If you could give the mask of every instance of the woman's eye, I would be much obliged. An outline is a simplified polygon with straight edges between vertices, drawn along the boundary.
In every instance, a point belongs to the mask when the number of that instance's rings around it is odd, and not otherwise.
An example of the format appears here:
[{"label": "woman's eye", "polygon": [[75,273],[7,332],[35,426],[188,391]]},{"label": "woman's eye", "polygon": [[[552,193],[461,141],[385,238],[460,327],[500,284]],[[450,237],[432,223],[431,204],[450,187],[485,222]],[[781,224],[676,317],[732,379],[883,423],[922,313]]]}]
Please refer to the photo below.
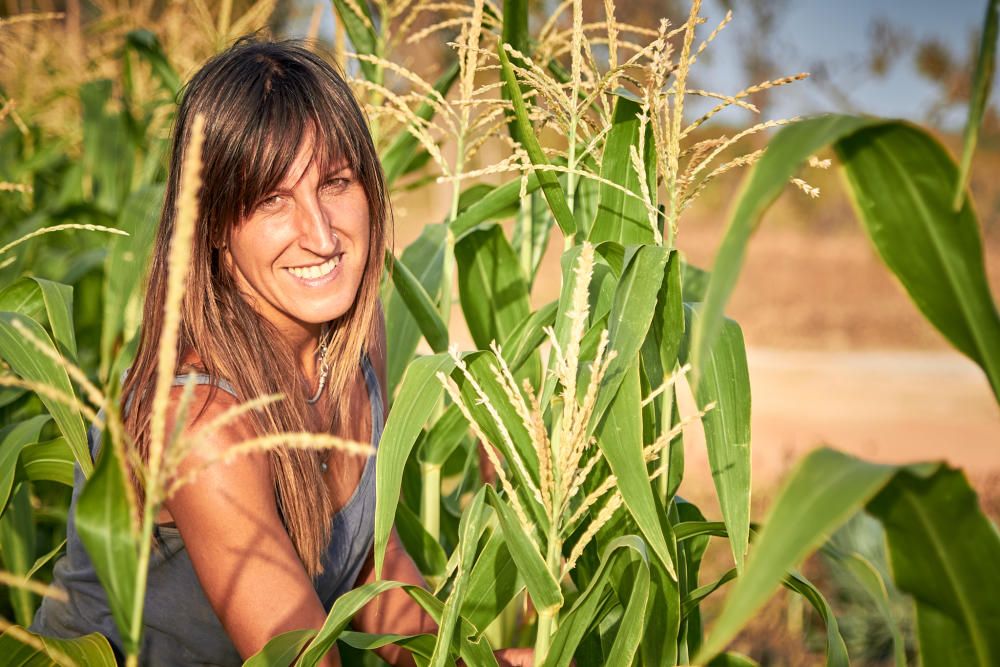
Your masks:
[{"label": "woman's eye", "polygon": [[323,186],[324,190],[333,191],[335,192],[343,190],[350,186],[352,180],[347,177],[336,177],[328,180]]},{"label": "woman's eye", "polygon": [[257,205],[257,208],[262,209],[272,209],[277,207],[281,203],[283,198],[281,195],[276,194],[265,198]]}]

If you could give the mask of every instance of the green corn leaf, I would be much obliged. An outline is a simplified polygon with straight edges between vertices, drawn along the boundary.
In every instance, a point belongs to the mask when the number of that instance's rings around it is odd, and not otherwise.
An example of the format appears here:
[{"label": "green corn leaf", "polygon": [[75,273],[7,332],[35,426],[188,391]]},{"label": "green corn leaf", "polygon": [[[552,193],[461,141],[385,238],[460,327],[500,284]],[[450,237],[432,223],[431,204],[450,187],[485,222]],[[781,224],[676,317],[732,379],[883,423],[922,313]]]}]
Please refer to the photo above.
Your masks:
[{"label": "green corn leaf", "polygon": [[[513,448],[507,443],[487,406],[482,403],[472,384],[461,372],[456,370],[452,375],[473,418],[490,443],[497,447],[508,463],[515,488],[526,489],[530,486],[538,487],[538,460],[531,437],[504,390],[494,376],[490,366],[499,367],[499,363],[493,353],[484,351],[467,354],[463,359],[470,374],[486,395],[510,436]],[[539,502],[527,492],[520,496],[543,533],[548,529],[547,517]],[[518,458],[523,465],[517,463]]]},{"label": "green corn leaf", "polygon": [[[49,385],[69,396],[76,396],[66,370],[54,361],[41,353],[14,328],[13,323],[16,319],[44,344],[55,347],[45,330],[34,320],[12,313],[0,312],[0,353],[17,375],[25,379]],[[89,477],[93,471],[93,465],[89,453],[83,421],[79,413],[58,400],[44,396],[39,396],[60,429],[85,475]]]},{"label": "green corn leaf", "polygon": [[[387,340],[387,376],[390,398],[394,395],[399,382],[417,347],[421,334],[420,329],[409,308],[391,282],[387,282],[387,292],[384,296]],[[436,296],[440,291],[447,227],[442,224],[428,224],[422,230],[420,236],[403,251],[401,259],[408,267],[414,267],[414,274],[427,294]]]},{"label": "green corn leaf", "polygon": [[440,543],[425,530],[418,516],[403,503],[397,504],[395,526],[398,534],[407,552],[424,575],[439,578],[444,576],[446,567],[447,557]]},{"label": "green corn leaf", "polygon": [[[598,209],[587,239],[594,243],[611,240],[623,245],[653,243],[655,235],[650,224],[648,211],[642,200],[630,196],[618,189],[600,184]],[[639,116],[642,111],[639,101],[628,94],[620,93],[616,95],[612,121],[612,128],[608,133],[601,166],[601,178],[623,186],[641,198],[642,194],[639,177],[636,173],[630,155],[631,147],[639,148]],[[645,178],[650,191],[655,194],[655,149],[651,128],[648,124],[645,132],[643,157],[646,168]]]},{"label": "green corn leaf", "polygon": [[319,633],[315,629],[304,629],[285,632],[275,636],[260,650],[243,663],[243,667],[290,667],[304,647]]},{"label": "green corn leaf", "polygon": [[67,538],[65,538],[47,553],[37,558],[32,566],[25,575],[25,579],[30,579],[44,566],[63,550],[67,542]]},{"label": "green corn leaf", "polygon": [[617,488],[621,493],[626,507],[672,580],[677,581],[677,570],[663,531],[649,478],[647,465],[643,457],[643,447],[638,359],[633,358],[633,362],[628,368],[617,392],[596,432],[599,446],[618,481]]},{"label": "green corn leaf", "polygon": [[468,590],[463,601],[461,615],[482,632],[507,606],[519,592],[525,588],[524,580],[520,575],[506,543],[502,530],[497,529],[491,532],[469,576]]},{"label": "green corn leaf", "polygon": [[543,328],[554,323],[558,306],[558,301],[552,301],[534,312],[509,334],[502,344],[503,355],[507,361],[512,371],[516,373],[518,370],[546,338]]},{"label": "green corn leaf", "polygon": [[[750,432],[751,391],[744,342],[741,329],[736,322],[725,318],[721,331],[700,372],[700,380],[695,390],[695,398],[699,408],[703,409],[712,402],[716,405],[702,418],[709,461],[723,516],[730,535],[730,544],[737,569],[742,571],[749,540],[751,477]],[[685,329],[689,331],[697,329],[703,306],[696,307],[684,306],[689,321]],[[690,361],[685,349],[681,351],[681,361]]]},{"label": "green corn leaf", "polygon": [[998,33],[998,24],[1000,24],[1000,0],[988,0],[986,14],[984,20],[977,62],[972,82],[972,94],[970,98],[968,116],[964,132],[962,157],[953,197],[952,208],[956,212],[961,209],[972,161],[980,129],[989,98],[994,76]]},{"label": "green corn leaf", "polygon": [[[341,22],[349,39],[356,53],[368,55],[378,55],[378,39],[374,30],[374,22],[366,0],[358,2],[349,2],[345,0],[333,0],[333,5],[337,15],[337,20]],[[380,68],[373,63],[361,60],[359,64],[363,74],[368,81],[380,83]],[[361,12],[360,16],[357,11]]]},{"label": "green corn leaf", "polygon": [[707,665],[707,667],[759,667],[759,663],[748,656],[734,652],[725,652],[712,659]]},{"label": "green corn leaf", "polygon": [[868,504],[868,509],[885,527],[891,567],[897,588],[913,597],[916,603],[917,636],[923,665],[952,664],[984,666],[1000,664],[1000,635],[996,631],[1000,617],[1000,599],[995,593],[1000,587],[1000,573],[995,565],[1000,561],[1000,536],[995,525],[982,513],[976,495],[962,472],[941,465],[931,476],[905,469]]},{"label": "green corn leaf", "polygon": [[849,667],[850,663],[846,645],[840,633],[837,620],[829,604],[820,591],[801,575],[796,573],[791,573],[784,580],[785,587],[803,596],[813,607],[824,621],[827,631],[827,667]]},{"label": "green corn leaf", "polygon": [[[605,550],[597,570],[587,586],[574,603],[569,611],[561,615],[559,624],[542,667],[568,667],[587,630],[602,619],[598,617],[602,601],[609,586],[620,587],[627,582],[613,580],[616,572],[621,572],[620,566],[635,562],[639,569],[633,571],[635,576],[624,614],[632,619],[642,614],[629,614],[629,609],[635,606],[645,608],[648,595],[648,561],[645,545],[637,536],[628,535],[614,539]],[[636,649],[639,637],[635,637],[634,629],[622,627],[618,632],[627,631],[626,641],[618,649],[622,654],[615,659],[620,664],[629,664]],[[643,625],[639,622],[632,622],[641,629]],[[641,573],[642,569],[646,571],[645,577]]]},{"label": "green corn leaf", "polygon": [[42,480],[58,482],[67,486],[72,486],[74,482],[74,457],[64,437],[58,437],[51,440],[29,444],[22,449],[20,455],[20,462],[25,478],[34,481]]},{"label": "green corn leaf", "polygon": [[37,321],[44,321],[47,315],[39,284],[29,277],[24,277],[13,282],[0,291],[0,311],[18,313]]},{"label": "green corn leaf", "polygon": [[137,54],[149,63],[155,76],[163,88],[173,97],[181,90],[181,79],[169,61],[156,35],[148,30],[140,29],[131,31],[126,34],[125,43],[127,48],[134,50]]},{"label": "green corn leaf", "polygon": [[[460,208],[460,212],[449,224],[457,242],[461,241],[466,235],[478,229],[486,223],[492,225],[491,221],[504,216],[510,211],[511,207],[516,207],[520,200],[521,183],[519,179],[492,188],[484,193],[480,200],[468,204],[464,210]],[[540,184],[536,174],[527,175],[526,192],[533,193],[538,189]]]},{"label": "green corn leaf", "polygon": [[4,513],[12,491],[16,473],[18,460],[22,451],[27,445],[37,442],[42,428],[51,418],[47,415],[40,415],[0,428],[0,516]]},{"label": "green corn leaf", "polygon": [[[707,640],[693,662],[701,663],[723,650],[726,645],[767,600],[783,579],[786,572],[795,567],[841,525],[890,481],[899,469],[893,466],[872,464],[826,448],[814,451],[799,463],[786,480],[769,512],[765,523],[746,562],[744,572],[734,584]],[[925,465],[907,468],[925,474],[933,468]]]},{"label": "green corn leaf", "polygon": [[894,273],[924,316],[960,351],[982,367],[1000,401],[1000,315],[993,300],[985,272],[980,228],[969,202],[956,213],[951,207],[952,187],[958,172],[946,150],[924,130],[904,123],[889,123],[857,131],[835,145],[849,184],[851,197],[860,221],[886,265]]},{"label": "green corn leaf", "polygon": [[[75,517],[75,525],[81,541],[94,565],[95,570],[107,596],[111,612],[127,653],[137,653],[140,646],[140,636],[133,633],[133,616],[135,609],[136,596],[143,593],[135,589],[138,564],[138,544],[133,532],[133,522],[125,491],[126,480],[116,450],[105,437],[93,476],[86,483],[78,498]],[[142,626],[137,624],[140,633]]]},{"label": "green corn leaf", "polygon": [[301,667],[314,667],[333,646],[341,632],[345,629],[355,614],[370,601],[382,593],[403,586],[400,582],[386,581],[377,581],[360,586],[339,597],[332,606],[324,624],[320,630],[310,642],[297,663]]},{"label": "green corn leaf", "polygon": [[654,315],[666,265],[672,251],[657,245],[644,245],[638,247],[624,268],[621,280],[617,286],[609,317],[609,348],[618,354],[610,363],[597,399],[591,424],[591,430],[601,419],[629,367],[633,364],[646,337]]},{"label": "green corn leaf", "polygon": [[[158,184],[145,187],[132,193],[126,201],[118,218],[118,227],[127,232],[128,236],[113,235],[110,240],[104,266],[103,300],[104,304],[100,343],[101,359],[100,377],[106,381],[110,379],[111,368],[115,365],[114,350],[117,345],[127,342],[137,333],[141,319],[143,275],[151,249],[164,197],[164,185]],[[129,364],[131,360],[122,360]]]},{"label": "green corn leaf", "polygon": [[434,424],[428,432],[422,443],[421,448],[418,454],[421,462],[441,467],[461,443],[468,430],[468,423],[457,405],[451,405]]},{"label": "green corn leaf", "polygon": [[704,301],[711,275],[710,273],[686,261],[682,261],[682,274],[681,278],[682,286],[682,301],[691,303]]},{"label": "green corn leaf", "polygon": [[884,122],[877,119],[838,115],[827,115],[801,121],[784,128],[770,139],[767,148],[746,179],[730,215],[724,238],[715,257],[698,329],[692,334],[691,355],[693,370],[691,381],[697,385],[700,369],[704,367],[704,360],[721,328],[725,305],[736,283],[750,236],[757,227],[764,213],[782,191],[799,166],[825,146],[864,127]]},{"label": "green corn leaf", "polygon": [[[502,77],[513,106],[522,143],[533,165],[537,167],[546,167],[550,164],[545,156],[532,127],[523,98],[523,94],[502,42],[498,49]],[[535,172],[550,209],[565,237],[572,237],[576,231],[575,219],[566,202],[566,195],[554,171],[540,169]]]},{"label": "green corn leaf", "polygon": [[368,633],[344,630],[337,641],[356,649],[370,651],[392,644],[404,647],[418,658],[418,666],[426,663],[420,663],[419,658],[423,658],[425,662],[429,662],[434,646],[435,640],[434,636],[426,634],[418,635],[407,635]]},{"label": "green corn leaf", "polygon": [[448,347],[448,331],[430,297],[419,280],[410,270],[402,260],[395,257],[387,249],[385,262],[391,266],[391,274],[394,286],[416,322],[428,343],[435,352],[445,352]]},{"label": "green corn leaf", "polygon": [[[527,0],[507,0],[503,4],[502,43],[509,44],[520,53],[526,55],[530,54],[528,18],[529,12]],[[523,143],[522,131],[513,112],[507,111],[507,124],[510,135],[517,143]],[[521,57],[514,55],[509,56],[515,64],[524,68],[525,64]],[[506,86],[502,90],[503,100],[511,100],[510,92]]]},{"label": "green corn leaf", "polygon": [[488,229],[472,232],[455,245],[455,255],[459,278],[459,291],[462,308],[471,336],[479,349],[488,349],[492,340],[501,342],[516,329],[530,314],[528,288],[513,250],[499,225],[494,225]]},{"label": "green corn leaf", "polygon": [[[476,204],[492,193],[495,189],[506,187],[502,185],[496,186],[485,183],[477,183],[468,187],[460,193],[457,210],[459,216],[467,209]],[[490,220],[496,220],[514,217],[518,213],[520,201],[516,200],[505,208],[498,210],[490,216]]]},{"label": "green corn leaf", "polygon": [[18,280],[0,291],[0,311],[20,313],[24,316],[49,325],[59,351],[71,361],[75,361],[77,352],[72,316],[73,306],[73,290],[72,286],[32,276],[27,276]]},{"label": "green corn leaf", "polygon": [[106,637],[99,633],[94,633],[71,639],[62,639],[44,636],[21,628],[20,630],[39,640],[45,648],[39,649],[22,642],[19,638],[15,637],[10,629],[6,629],[0,637],[0,653],[3,657],[5,664],[23,667],[47,667],[66,664],[55,657],[60,654],[65,655],[76,664],[91,667],[117,667],[115,655]]},{"label": "green corn leaf", "polygon": [[[34,513],[30,497],[30,489],[28,484],[19,484],[11,499],[7,510],[0,519],[0,551],[3,555],[3,563],[4,569],[14,575],[24,576],[29,570],[35,558],[36,540],[36,529]],[[36,596],[30,591],[22,587],[13,586],[8,589],[10,603],[14,611],[15,622],[25,626],[30,625],[35,611]]]},{"label": "green corn leaf", "polygon": [[403,378],[397,399],[386,423],[380,442],[376,465],[377,485],[374,550],[376,576],[380,577],[386,548],[398,504],[404,466],[423,426],[439,401],[443,387],[435,376],[437,372],[450,373],[454,367],[454,361],[446,353],[418,359],[411,363]]},{"label": "green corn leaf", "polygon": [[557,581],[547,568],[545,560],[530,536],[526,534],[512,507],[498,496],[491,486],[487,486],[487,500],[495,510],[511,556],[524,580],[535,607],[540,611],[560,608],[563,603],[563,596]]},{"label": "green corn leaf", "polygon": [[700,604],[713,593],[734,579],[738,574],[736,568],[731,568],[717,579],[690,592],[684,599],[682,603],[682,612],[685,616],[695,611]]},{"label": "green corn leaf", "polygon": [[[386,187],[390,188],[396,180],[410,170],[418,155],[418,141],[409,130],[404,128],[381,157]],[[437,80],[434,85],[434,90],[443,98],[447,96],[448,92],[458,77],[459,67],[457,59],[448,68]],[[435,107],[428,102],[424,102],[415,110],[415,115],[423,120],[428,121],[434,116]]]},{"label": "green corn leaf", "polygon": [[[467,665],[475,665],[485,667],[498,667],[496,659],[486,640],[482,638],[474,641],[467,639],[475,634],[475,629],[465,619],[459,619],[460,626],[458,635],[460,651],[460,656]],[[427,591],[419,587],[409,585],[402,587],[404,591],[432,616],[435,621],[440,623],[444,609],[443,603]]]},{"label": "green corn leaf", "polygon": [[113,97],[113,83],[107,79],[90,80],[81,85],[78,92],[82,110],[83,132],[83,150],[82,161],[85,175],[89,178],[93,188],[93,201],[100,210],[110,214],[116,213],[121,207],[130,190],[136,147],[126,125],[127,112],[113,112],[107,109]]},{"label": "green corn leaf", "polygon": [[685,521],[674,526],[674,533],[676,538],[679,542],[703,536],[729,537],[724,522],[694,521]]},{"label": "green corn leaf", "polygon": [[835,552],[829,549],[833,556],[854,578],[864,591],[869,594],[889,630],[893,643],[894,662],[897,667],[905,667],[907,663],[905,642],[896,617],[891,608],[888,591],[882,576],[874,565],[860,553],[854,552],[845,554]]},{"label": "green corn leaf", "polygon": [[486,491],[487,487],[483,487],[475,496],[470,504],[463,513],[459,528],[459,543],[456,550],[459,555],[459,565],[452,589],[445,604],[440,623],[437,638],[431,660],[431,667],[445,667],[452,654],[452,645],[464,600],[468,590],[468,580],[475,556],[479,537],[482,532]]}]

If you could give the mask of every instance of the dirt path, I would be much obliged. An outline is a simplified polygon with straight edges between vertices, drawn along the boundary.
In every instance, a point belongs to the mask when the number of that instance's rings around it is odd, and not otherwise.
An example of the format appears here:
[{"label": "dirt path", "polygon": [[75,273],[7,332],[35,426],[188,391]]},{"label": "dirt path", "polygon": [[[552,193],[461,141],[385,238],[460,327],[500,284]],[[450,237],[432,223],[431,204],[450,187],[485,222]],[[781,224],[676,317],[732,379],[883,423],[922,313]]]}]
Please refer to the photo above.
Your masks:
[{"label": "dirt path", "polygon": [[[979,489],[1000,483],[1000,414],[980,368],[957,353],[924,351],[807,351],[752,348],[747,352],[752,394],[752,463],[754,492],[770,492],[795,461],[814,448],[825,444],[868,460],[895,463],[942,459],[963,469]],[[686,433],[686,473],[682,494],[709,508],[715,504],[701,426],[693,425]],[[681,401],[682,410],[692,411],[690,400]]]}]

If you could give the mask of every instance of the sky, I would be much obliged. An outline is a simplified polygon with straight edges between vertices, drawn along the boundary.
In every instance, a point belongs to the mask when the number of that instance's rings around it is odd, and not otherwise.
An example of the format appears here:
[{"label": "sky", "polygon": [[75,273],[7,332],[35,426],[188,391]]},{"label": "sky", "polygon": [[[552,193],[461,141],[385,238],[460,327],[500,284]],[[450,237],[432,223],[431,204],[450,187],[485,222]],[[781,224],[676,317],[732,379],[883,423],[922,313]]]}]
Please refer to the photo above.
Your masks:
[{"label": "sky", "polygon": [[[984,18],[987,0],[789,0],[786,10],[777,20],[773,34],[765,36],[769,53],[777,57],[779,74],[790,74],[824,68],[849,101],[849,110],[819,82],[806,80],[771,95],[770,107],[762,110],[764,118],[787,117],[827,111],[853,111],[923,121],[927,110],[937,95],[934,85],[920,78],[913,65],[912,50],[898,60],[884,77],[875,77],[866,69],[865,57],[869,50],[870,27],[874,19],[884,19],[917,41],[933,36],[951,46],[954,56],[964,57],[970,34],[978,29]],[[719,92],[734,93],[751,84],[741,66],[741,45],[746,40],[763,38],[755,34],[744,0],[731,0],[735,19],[710,47],[711,57],[697,66],[700,87]],[[721,0],[705,0],[703,14],[709,20],[697,33],[704,36],[723,18],[725,12]],[[965,109],[957,107],[943,117],[942,123],[946,129],[960,129],[964,123]],[[333,35],[334,19],[331,10],[325,9],[320,31],[327,39]],[[995,77],[991,99],[993,105],[1000,105],[1000,77]],[[691,112],[699,111],[695,102]],[[746,113],[737,109],[731,113]]]},{"label": "sky", "polygon": [[[867,71],[864,58],[869,49],[870,27],[873,19],[883,18],[917,40],[934,37],[951,46],[955,56],[964,57],[970,34],[981,26],[988,0],[790,0],[787,13],[778,19],[770,53],[781,55],[779,70],[788,74],[811,70],[818,64],[823,64],[858,111],[884,116],[920,120],[935,98],[935,87],[920,77],[913,66],[912,51],[898,60],[885,76],[876,78]],[[737,91],[748,83],[739,64],[741,40],[759,38],[749,33],[749,27],[740,21],[740,0],[733,0],[734,21],[712,46],[714,58],[699,69],[706,87],[728,92]],[[808,80],[789,87],[772,97],[773,107],[764,114],[771,117],[840,110],[838,101],[819,85]],[[718,0],[707,0],[703,14],[709,19],[706,29],[721,20],[725,12]],[[944,123],[951,126],[964,124],[964,110],[957,109],[946,116]],[[995,76],[991,101],[1000,104],[1000,87]]]}]

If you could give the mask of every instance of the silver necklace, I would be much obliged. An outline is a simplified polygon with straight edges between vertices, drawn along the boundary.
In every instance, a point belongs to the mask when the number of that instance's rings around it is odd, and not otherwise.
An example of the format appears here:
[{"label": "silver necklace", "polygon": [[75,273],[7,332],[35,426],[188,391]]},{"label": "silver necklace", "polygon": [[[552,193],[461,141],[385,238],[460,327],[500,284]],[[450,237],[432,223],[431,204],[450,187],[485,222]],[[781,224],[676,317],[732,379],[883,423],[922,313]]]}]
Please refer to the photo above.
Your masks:
[{"label": "silver necklace", "polygon": [[327,358],[327,354],[328,342],[324,336],[318,348],[317,353],[321,363],[319,384],[316,394],[312,397],[306,399],[309,404],[315,404],[319,399],[323,392],[329,371],[329,364]]},{"label": "silver necklace", "polygon": [[[321,396],[324,389],[329,371],[329,365],[326,354],[328,346],[328,341],[326,337],[326,331],[324,330],[317,352],[321,362],[319,384],[316,393],[313,397],[306,399],[308,404],[315,404]],[[320,453],[321,458],[320,465],[321,471],[325,473],[328,469],[328,465],[325,459],[327,453],[322,451]]]}]

